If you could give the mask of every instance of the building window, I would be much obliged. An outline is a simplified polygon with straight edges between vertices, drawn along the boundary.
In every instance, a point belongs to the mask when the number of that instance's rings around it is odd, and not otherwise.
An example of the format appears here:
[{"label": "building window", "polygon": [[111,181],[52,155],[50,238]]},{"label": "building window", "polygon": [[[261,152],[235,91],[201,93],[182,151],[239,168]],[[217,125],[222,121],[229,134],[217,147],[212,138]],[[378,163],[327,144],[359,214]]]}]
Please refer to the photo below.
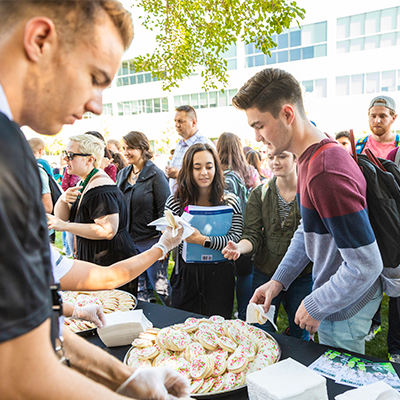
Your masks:
[{"label": "building window", "polygon": [[227,70],[233,70],[237,69],[237,48],[236,44],[231,44],[226,52],[222,54],[222,56],[227,62]]},{"label": "building window", "polygon": [[364,94],[364,74],[358,74],[356,75],[352,75],[351,78],[351,94],[354,95]]},{"label": "building window", "polygon": [[384,71],[340,77],[336,77],[336,94],[337,96],[350,94],[352,95],[369,94],[383,92],[400,91],[400,70],[393,70],[389,71]]},{"label": "building window", "polygon": [[271,49],[271,56],[264,55],[261,50],[257,49],[253,43],[245,45],[245,52],[246,56],[245,63],[245,67],[247,68],[301,60],[325,56],[327,55],[327,21],[306,25],[301,28],[291,28],[278,35],[272,35],[272,39],[277,43],[277,47]]},{"label": "building window", "polygon": [[382,72],[382,79],[381,90],[382,92],[395,91],[396,89],[396,71],[394,70],[392,71],[388,71]]},{"label": "building window", "polygon": [[210,108],[232,106],[232,98],[237,94],[237,89],[230,89],[223,91],[212,91],[199,93],[195,93],[188,95],[180,95],[174,96],[174,106],[178,107],[182,105],[191,105],[194,109],[205,108]]},{"label": "building window", "polygon": [[118,103],[118,116],[135,115],[147,113],[151,113],[168,112],[168,100],[165,96],[164,98],[158,98],[138,100],[126,101]]},{"label": "building window", "polygon": [[140,71],[136,72],[134,68],[132,60],[124,61],[121,64],[117,74],[117,87],[131,85],[146,83],[151,82],[158,81],[158,77],[152,77],[150,72],[146,72]]},{"label": "building window", "polygon": [[392,8],[340,18],[337,21],[337,54],[367,50],[373,49],[381,47],[386,47],[400,45],[400,7],[392,7]]},{"label": "building window", "polygon": [[312,93],[314,98],[315,97],[321,98],[323,97],[327,97],[327,79],[319,79],[315,80],[311,80],[303,81],[301,83],[302,85],[305,89],[306,93]]},{"label": "building window", "polygon": [[339,96],[345,96],[349,95],[349,76],[344,76],[340,77],[337,77],[336,80],[336,95]]}]

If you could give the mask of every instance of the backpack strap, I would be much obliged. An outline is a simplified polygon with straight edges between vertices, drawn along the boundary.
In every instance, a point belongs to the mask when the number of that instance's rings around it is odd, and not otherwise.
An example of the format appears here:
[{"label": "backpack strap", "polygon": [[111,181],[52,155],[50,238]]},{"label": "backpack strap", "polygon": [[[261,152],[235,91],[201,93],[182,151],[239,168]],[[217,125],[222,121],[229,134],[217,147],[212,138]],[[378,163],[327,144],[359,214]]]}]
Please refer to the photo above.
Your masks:
[{"label": "backpack strap", "polygon": [[315,151],[314,152],[311,157],[308,166],[308,170],[313,160],[323,151],[329,148],[335,147],[338,146],[338,143],[334,143],[330,142],[331,143],[327,143],[321,146]]},{"label": "backpack strap", "polygon": [[394,161],[398,168],[399,167],[400,169],[400,149],[398,149],[396,153],[395,159]]}]

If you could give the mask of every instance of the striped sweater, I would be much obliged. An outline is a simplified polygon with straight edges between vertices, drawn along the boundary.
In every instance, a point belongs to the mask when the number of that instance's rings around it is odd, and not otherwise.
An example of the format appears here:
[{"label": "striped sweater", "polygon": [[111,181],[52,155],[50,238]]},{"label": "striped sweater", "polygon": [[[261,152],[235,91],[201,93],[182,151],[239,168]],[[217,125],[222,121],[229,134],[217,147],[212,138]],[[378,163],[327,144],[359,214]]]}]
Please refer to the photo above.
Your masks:
[{"label": "striped sweater", "polygon": [[[222,250],[227,244],[229,240],[234,241],[235,243],[239,242],[242,235],[243,229],[243,218],[239,201],[239,198],[235,194],[225,191],[224,196],[224,201],[222,205],[231,206],[233,209],[232,221],[232,225],[230,229],[226,235],[222,236],[210,236],[211,244],[210,248],[216,250]],[[167,200],[165,205],[165,209],[169,209],[174,215],[181,216],[182,212],[178,201],[174,199],[174,195],[170,195]],[[182,243],[179,247],[179,253],[182,254]]]},{"label": "striped sweater", "polygon": [[304,301],[305,307],[310,316],[319,321],[325,319],[333,321],[345,320],[353,316],[370,301],[380,284],[380,275],[383,268],[380,254],[368,216],[366,200],[366,182],[359,168],[344,148],[337,146],[324,150],[309,164],[309,160],[319,146],[333,140],[325,139],[311,146],[298,159],[298,171],[297,198],[301,213],[302,221],[294,236],[288,251],[273,277],[287,288],[301,272],[309,261],[313,261],[313,291]]}]

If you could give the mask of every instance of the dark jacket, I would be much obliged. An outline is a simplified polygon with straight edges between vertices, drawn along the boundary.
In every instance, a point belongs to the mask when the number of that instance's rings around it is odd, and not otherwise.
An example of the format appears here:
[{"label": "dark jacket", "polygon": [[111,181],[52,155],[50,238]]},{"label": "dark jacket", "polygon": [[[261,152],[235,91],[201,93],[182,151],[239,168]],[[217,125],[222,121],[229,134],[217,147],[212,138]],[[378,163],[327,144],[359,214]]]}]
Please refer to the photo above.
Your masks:
[{"label": "dark jacket", "polygon": [[[267,275],[272,276],[280,263],[288,248],[294,233],[296,231],[300,221],[300,214],[296,200],[282,228],[278,210],[278,196],[276,186],[276,176],[268,182],[268,190],[266,190],[264,200],[262,200],[262,193],[264,185],[260,185],[251,192],[250,197],[245,210],[245,226],[243,235],[241,239],[247,239],[253,244],[254,266]],[[312,264],[310,261],[301,275],[311,272]]]},{"label": "dark jacket", "polygon": [[163,171],[156,166],[152,161],[148,160],[139,175],[136,182],[133,186],[129,184],[128,177],[131,173],[133,166],[129,165],[119,172],[117,178],[117,185],[123,193],[127,202],[128,214],[128,229],[131,236],[135,242],[145,240],[159,235],[159,232],[153,227],[146,226],[147,224],[163,216],[165,203],[170,193],[168,181]]}]

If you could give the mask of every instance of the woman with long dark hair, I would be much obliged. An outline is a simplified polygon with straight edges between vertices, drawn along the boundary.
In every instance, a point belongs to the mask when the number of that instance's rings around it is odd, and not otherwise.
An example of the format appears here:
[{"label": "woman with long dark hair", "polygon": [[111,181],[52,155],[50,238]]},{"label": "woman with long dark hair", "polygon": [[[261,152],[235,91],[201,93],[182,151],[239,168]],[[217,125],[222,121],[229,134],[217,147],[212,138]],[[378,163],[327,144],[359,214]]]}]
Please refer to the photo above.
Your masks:
[{"label": "woman with long dark hair", "polygon": [[[184,241],[215,250],[222,250],[230,240],[240,240],[243,228],[243,220],[241,210],[237,196],[224,191],[224,175],[217,154],[209,144],[195,144],[188,149],[184,157],[182,167],[178,175],[176,192],[168,198],[164,208],[171,210],[174,215],[182,215],[187,206],[193,205],[210,207],[224,205],[232,207],[233,211],[231,226],[227,234],[220,236],[207,236],[202,234],[197,230]],[[231,319],[233,306],[235,282],[235,276],[232,262],[226,261],[215,263],[186,263],[182,257],[182,246],[180,244],[176,263],[171,275],[172,295],[172,306],[181,309],[209,316],[218,314]]]},{"label": "woman with long dark hair", "polygon": [[[163,216],[165,202],[170,193],[168,182],[164,172],[157,167],[151,160],[153,156],[148,139],[142,132],[132,131],[123,137],[123,143],[124,155],[129,165],[118,174],[117,184],[123,193],[128,207],[128,230],[133,240],[137,253],[141,253],[149,249],[159,240],[160,234],[153,226],[148,226],[149,223]],[[157,261],[139,276],[138,293],[138,299],[144,301],[155,299],[153,289],[154,289],[164,304],[170,306],[170,295],[171,289],[168,277],[168,259],[161,261]]]}]

